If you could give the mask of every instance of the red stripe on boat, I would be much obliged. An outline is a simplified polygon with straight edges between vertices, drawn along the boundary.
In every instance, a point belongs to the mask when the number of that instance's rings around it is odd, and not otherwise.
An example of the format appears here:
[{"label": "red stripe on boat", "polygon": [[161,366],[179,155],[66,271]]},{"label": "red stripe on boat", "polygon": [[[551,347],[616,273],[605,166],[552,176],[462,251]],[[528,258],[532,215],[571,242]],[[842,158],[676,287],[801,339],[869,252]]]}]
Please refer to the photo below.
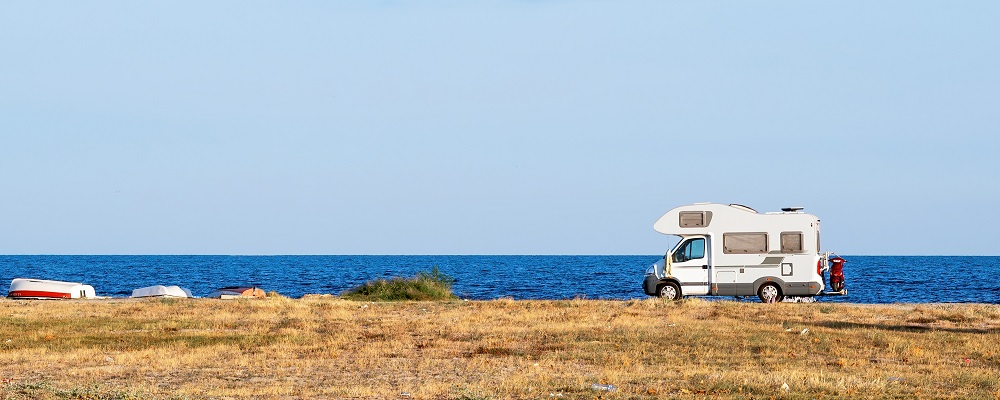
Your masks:
[{"label": "red stripe on boat", "polygon": [[31,297],[54,298],[71,298],[71,294],[68,293],[58,292],[40,291],[26,290],[16,290],[9,293],[8,297]]}]

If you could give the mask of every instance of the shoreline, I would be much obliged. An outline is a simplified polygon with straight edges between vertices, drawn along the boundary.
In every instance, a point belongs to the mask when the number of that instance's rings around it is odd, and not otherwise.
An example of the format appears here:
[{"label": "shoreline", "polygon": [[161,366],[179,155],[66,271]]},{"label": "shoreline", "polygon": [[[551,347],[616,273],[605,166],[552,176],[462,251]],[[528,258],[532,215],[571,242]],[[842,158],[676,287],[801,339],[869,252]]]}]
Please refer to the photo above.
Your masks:
[{"label": "shoreline", "polygon": [[[265,301],[269,299],[282,299],[291,301],[312,300],[338,300],[362,303],[449,302],[490,302],[503,301],[526,302],[563,302],[576,301],[615,302],[668,301],[653,297],[631,298],[596,298],[592,299],[583,297],[559,299],[518,299],[510,297],[503,297],[492,299],[478,299],[458,298],[453,300],[385,301],[374,301],[350,300],[334,294],[307,293],[300,297],[290,297],[277,293],[268,293],[267,298],[233,298],[223,299],[197,296],[187,298],[163,296],[155,296],[134,298],[130,297],[100,296],[89,298],[61,299],[29,299],[13,298],[0,294],[0,301],[15,301],[64,302],[134,301],[177,300],[248,301]],[[782,302],[778,304],[802,304],[821,305],[866,306],[902,306],[965,305],[1000,306],[1000,303],[972,302],[904,302],[881,303],[829,302],[818,300],[814,302]],[[730,296],[694,296],[685,298],[677,302],[692,301],[699,301],[711,303],[764,304],[755,298],[734,299]]]}]

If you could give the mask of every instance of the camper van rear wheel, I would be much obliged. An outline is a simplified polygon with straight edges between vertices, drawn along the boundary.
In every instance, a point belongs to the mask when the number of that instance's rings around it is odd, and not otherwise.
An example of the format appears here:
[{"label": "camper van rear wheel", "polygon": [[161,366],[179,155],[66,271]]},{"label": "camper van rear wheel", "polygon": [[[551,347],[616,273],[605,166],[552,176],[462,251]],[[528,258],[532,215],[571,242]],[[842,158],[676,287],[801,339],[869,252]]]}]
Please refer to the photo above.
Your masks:
[{"label": "camper van rear wheel", "polygon": [[761,286],[758,290],[758,296],[763,303],[775,303],[780,302],[784,299],[780,289],[776,284],[772,283],[768,283]]},{"label": "camper van rear wheel", "polygon": [[670,300],[680,300],[682,296],[679,286],[673,282],[665,282],[659,286],[657,292],[659,297]]}]

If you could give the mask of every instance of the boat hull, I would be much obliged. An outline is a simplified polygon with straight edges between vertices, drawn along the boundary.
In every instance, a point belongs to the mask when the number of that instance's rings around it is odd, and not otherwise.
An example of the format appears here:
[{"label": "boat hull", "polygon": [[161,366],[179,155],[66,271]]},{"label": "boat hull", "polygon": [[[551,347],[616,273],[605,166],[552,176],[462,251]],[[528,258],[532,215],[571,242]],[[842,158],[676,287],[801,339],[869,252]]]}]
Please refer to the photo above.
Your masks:
[{"label": "boat hull", "polygon": [[242,298],[262,298],[266,297],[266,293],[262,289],[255,287],[227,287],[218,289],[210,294],[209,298],[229,299]]},{"label": "boat hull", "polygon": [[34,279],[16,278],[12,280],[8,294],[8,298],[17,299],[65,299],[88,298],[95,298],[96,294],[92,286],[81,283]]},{"label": "boat hull", "polygon": [[145,288],[134,289],[131,297],[135,298],[150,297],[172,297],[185,298],[192,297],[189,291],[186,290],[175,285],[171,286],[155,285],[157,286],[143,287]]}]

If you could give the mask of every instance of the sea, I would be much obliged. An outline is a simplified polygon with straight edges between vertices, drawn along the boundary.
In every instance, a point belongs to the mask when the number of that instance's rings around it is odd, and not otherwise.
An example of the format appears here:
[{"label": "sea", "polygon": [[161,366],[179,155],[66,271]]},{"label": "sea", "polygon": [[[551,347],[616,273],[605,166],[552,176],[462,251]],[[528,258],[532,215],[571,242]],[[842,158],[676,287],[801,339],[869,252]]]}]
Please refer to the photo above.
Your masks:
[{"label": "sea", "polygon": [[[645,299],[641,286],[646,269],[663,255],[326,255],[256,256],[188,255],[0,255],[0,295],[7,294],[12,278],[30,278],[82,282],[93,286],[99,296],[128,297],[135,288],[157,285],[177,285],[190,290],[196,296],[205,296],[217,288],[229,286],[256,286],[294,299],[309,294],[339,294],[362,283],[380,278],[409,277],[435,268],[455,279],[452,291],[461,298],[470,300],[511,299]],[[845,271],[847,296],[823,296],[817,301],[863,303],[1000,303],[1000,282],[993,279],[1000,270],[1000,256],[854,256],[846,255]],[[757,301],[755,297],[742,301]]]}]

